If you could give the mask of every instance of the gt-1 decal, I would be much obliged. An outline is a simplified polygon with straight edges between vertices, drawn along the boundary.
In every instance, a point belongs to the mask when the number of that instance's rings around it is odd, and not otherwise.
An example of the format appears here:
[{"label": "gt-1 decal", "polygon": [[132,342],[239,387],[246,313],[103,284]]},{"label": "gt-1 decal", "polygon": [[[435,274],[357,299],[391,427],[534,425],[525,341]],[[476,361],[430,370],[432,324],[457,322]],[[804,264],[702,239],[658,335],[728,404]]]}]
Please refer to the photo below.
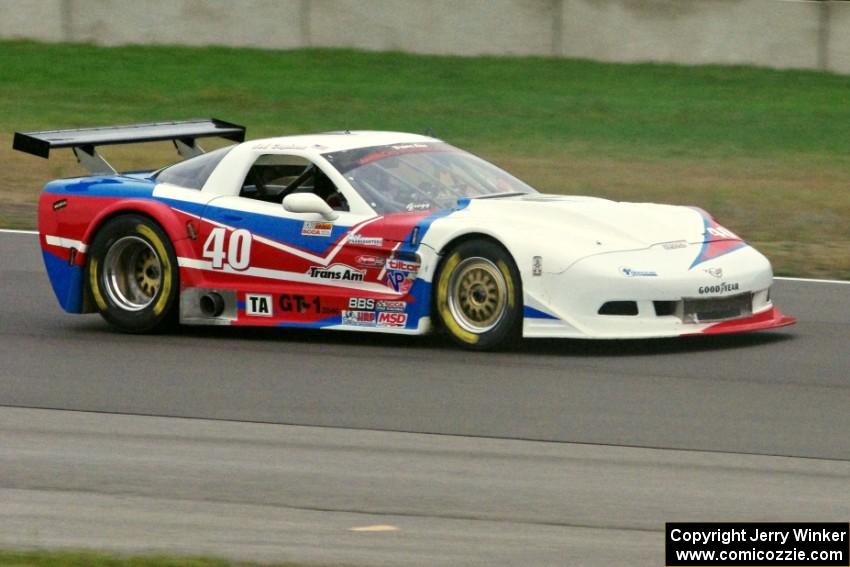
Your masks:
[{"label": "gt-1 decal", "polygon": [[331,235],[333,228],[333,224],[329,222],[311,221],[305,221],[302,226],[301,235],[304,236],[320,236],[325,237]]},{"label": "gt-1 decal", "polygon": [[291,312],[304,313],[311,311],[317,313],[322,313],[321,297],[315,296],[311,297],[302,295],[298,295],[282,294],[279,298],[278,305],[281,311],[287,313]]},{"label": "gt-1 decal", "polygon": [[246,294],[245,299],[245,313],[249,316],[257,316],[270,317],[273,315],[272,310],[272,296],[264,294]]},{"label": "gt-1 decal", "polygon": [[229,233],[222,227],[214,227],[204,244],[202,253],[203,257],[209,259],[213,268],[222,269],[229,267],[235,270],[244,270],[250,265],[251,247],[253,238],[251,233],[245,229],[236,229]]}]

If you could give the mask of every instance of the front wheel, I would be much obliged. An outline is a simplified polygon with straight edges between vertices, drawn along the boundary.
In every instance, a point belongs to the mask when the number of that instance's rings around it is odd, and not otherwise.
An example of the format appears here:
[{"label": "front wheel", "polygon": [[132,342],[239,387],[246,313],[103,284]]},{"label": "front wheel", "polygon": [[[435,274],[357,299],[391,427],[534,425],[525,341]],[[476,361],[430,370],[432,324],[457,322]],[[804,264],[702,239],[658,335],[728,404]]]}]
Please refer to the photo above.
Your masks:
[{"label": "front wheel", "polygon": [[450,251],[442,263],[436,276],[435,310],[442,326],[455,341],[466,348],[484,350],[505,346],[520,337],[522,320],[522,293],[519,273],[511,257],[501,246],[486,240],[472,240],[463,243]]},{"label": "front wheel", "polygon": [[122,331],[134,333],[156,332],[165,329],[175,322],[177,311],[176,300],[179,289],[177,262],[171,243],[162,229],[150,219],[140,215],[131,214],[118,217],[107,222],[97,233],[90,248],[87,278],[91,299],[104,319]]}]

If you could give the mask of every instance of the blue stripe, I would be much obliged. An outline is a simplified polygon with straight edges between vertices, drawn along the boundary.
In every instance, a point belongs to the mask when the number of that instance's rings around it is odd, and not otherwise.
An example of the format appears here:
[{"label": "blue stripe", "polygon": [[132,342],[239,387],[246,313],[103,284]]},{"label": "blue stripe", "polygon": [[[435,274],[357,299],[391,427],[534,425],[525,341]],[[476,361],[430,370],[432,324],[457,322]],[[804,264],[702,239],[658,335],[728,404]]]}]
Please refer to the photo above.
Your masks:
[{"label": "blue stripe", "polygon": [[341,316],[339,315],[334,316],[317,321],[311,322],[282,322],[277,324],[276,326],[281,327],[306,328],[319,328],[341,324]]},{"label": "blue stripe", "polygon": [[537,309],[525,305],[523,312],[523,318],[543,319],[547,319],[558,320],[558,317],[549,314]]},{"label": "blue stripe", "polygon": [[155,185],[154,181],[115,176],[107,177],[91,177],[52,181],[45,186],[44,192],[52,194],[80,195],[96,197],[131,198],[151,198]]}]

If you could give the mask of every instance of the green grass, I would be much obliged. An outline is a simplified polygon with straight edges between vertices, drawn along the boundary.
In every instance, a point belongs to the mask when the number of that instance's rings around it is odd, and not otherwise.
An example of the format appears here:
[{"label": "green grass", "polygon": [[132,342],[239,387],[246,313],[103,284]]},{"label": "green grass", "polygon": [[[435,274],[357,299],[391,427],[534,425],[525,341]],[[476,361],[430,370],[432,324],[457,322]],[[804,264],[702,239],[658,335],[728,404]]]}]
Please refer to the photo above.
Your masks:
[{"label": "green grass", "polygon": [[619,65],[546,58],[452,58],[330,50],[275,51],[215,48],[129,47],[105,49],[87,45],[1,43],[0,48],[0,128],[7,130],[216,115],[246,122],[254,135],[275,135],[344,128],[396,129],[418,131],[433,128],[439,135],[461,144],[529,154],[562,150],[565,146],[593,151],[598,146],[630,156],[680,157],[729,156],[767,156],[788,152],[845,158],[850,154],[850,103],[850,77],[799,71],[776,71],[743,67],[683,67],[667,65]]},{"label": "green grass", "polygon": [[[216,116],[248,125],[250,138],[342,129],[432,130],[436,135],[505,166],[543,191],[588,194],[618,199],[699,205],[713,212],[725,224],[769,253],[779,273],[850,278],[850,77],[807,71],[783,71],[737,66],[622,65],[548,58],[469,58],[327,50],[272,51],[251,49],[163,47],[128,47],[0,42],[0,161],[12,164],[0,172],[0,224],[20,226],[34,225],[34,193],[47,179],[78,172],[72,160],[58,155],[49,162],[8,151],[12,131]],[[172,156],[167,149],[160,151],[114,150],[118,167],[156,166]]]},{"label": "green grass", "polygon": [[[77,551],[48,552],[44,551],[0,551],[0,566],[5,567],[260,567],[260,563],[234,562],[218,559],[185,557],[167,556],[123,556]],[[288,563],[276,563],[265,567],[305,567],[301,564]]]}]

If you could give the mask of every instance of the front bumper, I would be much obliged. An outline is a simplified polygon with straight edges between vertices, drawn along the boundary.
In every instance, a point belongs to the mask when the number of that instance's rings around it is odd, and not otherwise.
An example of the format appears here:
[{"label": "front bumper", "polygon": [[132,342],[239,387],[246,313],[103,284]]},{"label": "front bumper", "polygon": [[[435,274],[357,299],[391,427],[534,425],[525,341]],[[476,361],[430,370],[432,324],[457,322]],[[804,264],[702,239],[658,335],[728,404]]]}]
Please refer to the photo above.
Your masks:
[{"label": "front bumper", "polygon": [[772,281],[772,270],[768,260],[750,246],[692,267],[693,259],[700,249],[696,244],[672,250],[657,246],[645,250],[602,254],[584,258],[560,273],[544,273],[540,276],[526,275],[523,281],[526,305],[523,333],[527,337],[560,337],[612,339],[665,337],[701,334],[732,333],[774,328],[793,324],[795,320],[782,314],[771,302],[769,292]]}]

